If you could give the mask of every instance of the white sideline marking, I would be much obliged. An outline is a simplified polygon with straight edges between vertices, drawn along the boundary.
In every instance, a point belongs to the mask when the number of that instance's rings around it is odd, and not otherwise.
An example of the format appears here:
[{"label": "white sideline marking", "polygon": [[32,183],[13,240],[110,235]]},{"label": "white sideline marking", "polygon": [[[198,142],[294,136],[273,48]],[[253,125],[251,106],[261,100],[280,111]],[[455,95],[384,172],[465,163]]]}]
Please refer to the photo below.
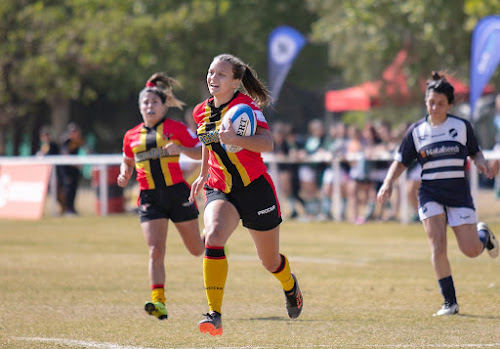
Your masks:
[{"label": "white sideline marking", "polygon": [[[39,342],[48,342],[75,347],[111,349],[161,349],[159,348],[132,346],[124,346],[112,343],[66,339],[62,338],[27,337],[14,337],[15,339],[20,340]],[[367,348],[456,348],[458,345],[448,344],[423,344],[419,345],[411,344],[384,344],[376,345],[362,344],[341,344],[337,345],[314,345],[286,346],[290,348],[327,348],[344,347]],[[490,343],[488,344],[460,344],[460,348],[474,348],[495,347],[499,347],[500,343]],[[219,349],[272,349],[278,346],[240,346],[236,347],[232,346],[230,347],[219,347]],[[185,347],[183,348],[176,348],[179,349],[194,349],[194,347]],[[198,349],[209,349],[212,347],[202,347]]]},{"label": "white sideline marking", "polygon": [[[427,344],[417,345],[411,344],[392,345],[362,345],[362,347],[391,348],[457,348],[457,344]],[[491,343],[489,344],[459,344],[458,347],[463,348],[477,348],[492,347],[496,347],[500,346],[500,343]]]},{"label": "white sideline marking", "polygon": [[70,346],[75,346],[87,348],[92,348],[115,349],[159,349],[157,348],[144,347],[132,346],[122,346],[117,344],[111,343],[90,341],[76,340],[67,339],[61,338],[54,338],[32,337],[14,337],[15,339],[28,341],[41,342],[47,342],[60,344]]}]

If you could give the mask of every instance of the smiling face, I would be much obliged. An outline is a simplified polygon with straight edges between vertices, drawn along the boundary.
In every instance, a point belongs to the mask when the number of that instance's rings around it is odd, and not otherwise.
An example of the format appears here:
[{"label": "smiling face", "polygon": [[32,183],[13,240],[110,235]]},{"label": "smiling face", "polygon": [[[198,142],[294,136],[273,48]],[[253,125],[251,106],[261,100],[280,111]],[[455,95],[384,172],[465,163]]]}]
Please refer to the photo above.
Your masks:
[{"label": "smiling face", "polygon": [[214,102],[217,107],[230,101],[234,94],[234,92],[238,87],[241,81],[240,79],[235,79],[233,72],[232,65],[227,62],[219,60],[214,60],[210,66],[207,75],[207,85],[210,93],[214,98]]},{"label": "smiling face", "polygon": [[156,93],[152,92],[145,92],[140,99],[140,111],[144,122],[147,127],[151,127],[158,123],[162,119],[165,114],[166,110],[166,105],[162,103],[161,99]]},{"label": "smiling face", "polygon": [[445,94],[432,91],[427,95],[426,104],[427,112],[432,121],[441,122],[445,120],[447,116],[447,113],[451,105],[449,104],[447,96]]}]

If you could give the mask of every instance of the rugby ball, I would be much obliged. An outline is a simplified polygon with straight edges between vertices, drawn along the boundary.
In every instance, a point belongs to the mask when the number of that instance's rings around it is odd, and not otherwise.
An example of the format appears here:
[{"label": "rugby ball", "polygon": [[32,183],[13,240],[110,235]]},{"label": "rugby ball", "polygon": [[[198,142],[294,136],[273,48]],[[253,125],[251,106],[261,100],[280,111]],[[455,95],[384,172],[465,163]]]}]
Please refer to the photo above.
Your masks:
[{"label": "rugby ball", "polygon": [[[257,123],[255,115],[251,107],[246,104],[237,104],[230,108],[225,114],[222,121],[222,126],[223,124],[226,128],[229,124],[228,120],[231,120],[232,126],[238,136],[242,136],[242,137],[254,135],[257,127]],[[221,144],[226,151],[234,153],[241,151],[243,148],[227,144]]]}]

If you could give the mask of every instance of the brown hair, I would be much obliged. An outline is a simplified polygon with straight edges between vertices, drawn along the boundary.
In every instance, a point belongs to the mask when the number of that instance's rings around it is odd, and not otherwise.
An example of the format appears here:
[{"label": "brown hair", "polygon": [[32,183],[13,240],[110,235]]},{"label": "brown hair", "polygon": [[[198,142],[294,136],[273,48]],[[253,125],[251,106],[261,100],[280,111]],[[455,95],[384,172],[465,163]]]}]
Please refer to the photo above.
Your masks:
[{"label": "brown hair", "polygon": [[161,99],[162,103],[167,105],[169,107],[176,107],[182,109],[185,103],[177,99],[173,93],[172,89],[174,84],[180,86],[177,80],[168,76],[167,74],[160,72],[154,74],[146,81],[146,86],[139,94],[139,104],[142,97],[145,93],[150,92],[154,93]]},{"label": "brown hair", "polygon": [[248,95],[261,107],[267,106],[270,102],[270,94],[264,83],[258,79],[256,72],[248,65],[243,62],[240,58],[230,54],[221,54],[213,58],[213,62],[219,60],[232,64],[233,78],[241,80],[243,87]]}]

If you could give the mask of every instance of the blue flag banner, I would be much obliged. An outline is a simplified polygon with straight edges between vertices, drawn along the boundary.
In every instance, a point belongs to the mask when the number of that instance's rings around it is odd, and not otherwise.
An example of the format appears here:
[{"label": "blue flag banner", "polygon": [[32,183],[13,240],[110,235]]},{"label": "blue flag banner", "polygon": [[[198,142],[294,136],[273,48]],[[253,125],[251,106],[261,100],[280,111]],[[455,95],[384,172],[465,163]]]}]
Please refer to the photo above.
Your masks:
[{"label": "blue flag banner", "polygon": [[269,87],[272,99],[275,103],[277,101],[281,88],[290,69],[295,59],[302,48],[306,44],[306,40],[304,36],[294,28],[287,26],[280,26],[273,30],[270,35],[268,41],[268,77]]},{"label": "blue flag banner", "polygon": [[471,118],[475,120],[475,106],[489,80],[500,62],[500,16],[496,15],[491,15],[481,19],[475,27],[472,35],[471,48],[470,77],[470,84],[469,99],[471,110]]}]

